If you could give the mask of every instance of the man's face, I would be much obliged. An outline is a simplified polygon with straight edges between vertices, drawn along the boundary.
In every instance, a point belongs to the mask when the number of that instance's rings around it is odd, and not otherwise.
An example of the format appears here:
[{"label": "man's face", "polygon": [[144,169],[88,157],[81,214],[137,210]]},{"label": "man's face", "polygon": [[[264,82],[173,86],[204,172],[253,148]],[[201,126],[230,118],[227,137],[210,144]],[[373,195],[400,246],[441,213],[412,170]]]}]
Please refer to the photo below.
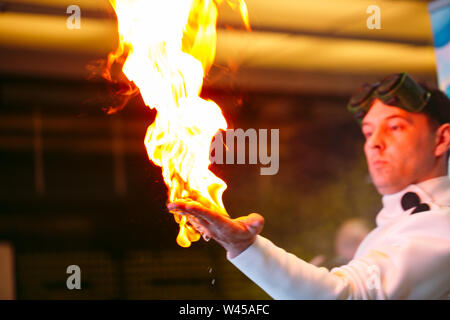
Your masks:
[{"label": "man's face", "polygon": [[435,141],[435,135],[425,114],[407,112],[400,108],[386,105],[377,98],[362,121],[362,131],[366,139],[364,149],[369,170],[374,184],[381,195],[399,192],[410,184],[419,182],[429,178],[427,174],[432,171],[435,161],[434,151]]}]

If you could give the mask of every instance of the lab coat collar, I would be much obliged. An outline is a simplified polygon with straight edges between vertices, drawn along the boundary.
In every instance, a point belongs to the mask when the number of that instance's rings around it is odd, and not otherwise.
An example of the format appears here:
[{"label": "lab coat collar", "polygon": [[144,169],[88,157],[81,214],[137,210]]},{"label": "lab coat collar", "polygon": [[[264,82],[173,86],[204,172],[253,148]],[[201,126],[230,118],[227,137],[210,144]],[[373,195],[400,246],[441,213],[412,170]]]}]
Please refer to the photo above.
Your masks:
[{"label": "lab coat collar", "polygon": [[376,217],[377,226],[381,226],[387,223],[405,216],[410,215],[415,208],[404,210],[401,204],[401,200],[404,194],[408,192],[415,192],[419,197],[421,203],[429,204],[430,210],[434,210],[445,207],[450,207],[450,180],[448,176],[442,176],[436,178],[430,179],[416,184],[412,184],[399,192],[393,194],[385,195],[382,198],[383,207]]}]

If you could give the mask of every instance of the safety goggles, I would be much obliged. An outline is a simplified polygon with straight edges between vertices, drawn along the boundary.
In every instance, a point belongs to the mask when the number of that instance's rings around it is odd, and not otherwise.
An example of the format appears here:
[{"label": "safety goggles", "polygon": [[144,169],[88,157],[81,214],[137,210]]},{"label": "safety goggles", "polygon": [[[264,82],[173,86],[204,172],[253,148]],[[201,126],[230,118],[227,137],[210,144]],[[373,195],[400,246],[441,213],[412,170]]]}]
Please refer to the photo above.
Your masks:
[{"label": "safety goggles", "polygon": [[347,105],[347,109],[352,113],[359,123],[361,123],[363,118],[370,108],[375,98],[380,99],[384,104],[398,107],[410,112],[420,112],[426,105],[431,95],[431,93],[425,90],[406,73],[401,73],[397,74],[392,74],[386,77],[381,81],[371,85],[367,84],[363,85],[352,97]]}]

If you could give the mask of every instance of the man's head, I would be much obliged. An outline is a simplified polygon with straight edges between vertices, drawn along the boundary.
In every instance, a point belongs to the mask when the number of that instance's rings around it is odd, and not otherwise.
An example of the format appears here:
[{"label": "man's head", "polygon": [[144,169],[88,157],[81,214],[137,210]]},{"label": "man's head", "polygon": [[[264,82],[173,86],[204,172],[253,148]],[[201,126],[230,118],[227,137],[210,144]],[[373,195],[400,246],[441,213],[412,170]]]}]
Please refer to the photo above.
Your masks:
[{"label": "man's head", "polygon": [[370,174],[374,184],[381,194],[390,194],[398,192],[411,184],[447,174],[449,152],[450,148],[450,101],[441,91],[424,88],[430,94],[425,105],[420,111],[414,112],[407,110],[400,105],[395,106],[376,98],[371,101],[370,107],[361,118],[361,129],[366,139],[364,149]]}]

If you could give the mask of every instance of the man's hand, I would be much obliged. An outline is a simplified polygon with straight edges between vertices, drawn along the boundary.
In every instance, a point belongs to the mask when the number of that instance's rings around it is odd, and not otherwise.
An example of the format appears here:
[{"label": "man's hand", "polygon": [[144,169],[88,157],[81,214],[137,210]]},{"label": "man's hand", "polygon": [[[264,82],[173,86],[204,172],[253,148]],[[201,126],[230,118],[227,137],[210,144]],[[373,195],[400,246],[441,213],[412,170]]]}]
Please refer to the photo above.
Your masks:
[{"label": "man's hand", "polygon": [[196,202],[188,202],[177,201],[169,204],[167,209],[195,217],[192,221],[194,225],[198,223],[206,234],[211,237],[224,247],[227,252],[229,258],[233,258],[237,256],[246,249],[254,242],[256,237],[262,230],[264,223],[264,218],[260,215],[256,213],[252,213],[247,216],[234,219],[209,209]]}]

